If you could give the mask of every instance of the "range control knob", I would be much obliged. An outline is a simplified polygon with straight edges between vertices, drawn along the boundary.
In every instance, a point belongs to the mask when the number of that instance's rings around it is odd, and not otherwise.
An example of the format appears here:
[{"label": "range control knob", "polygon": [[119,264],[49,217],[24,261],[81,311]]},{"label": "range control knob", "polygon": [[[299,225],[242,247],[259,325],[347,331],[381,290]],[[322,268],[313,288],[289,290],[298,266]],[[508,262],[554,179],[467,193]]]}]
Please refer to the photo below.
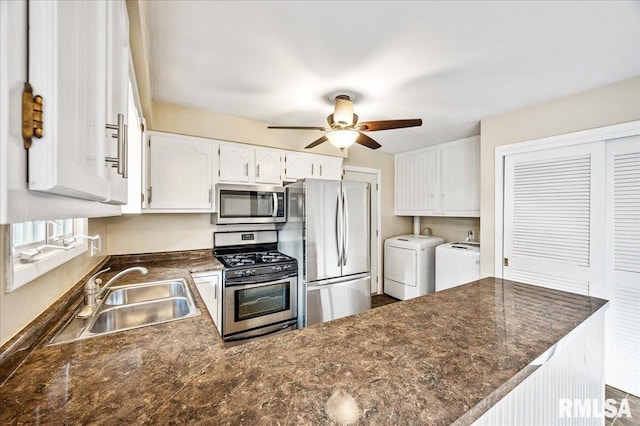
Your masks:
[{"label": "range control knob", "polygon": [[282,267],[278,265],[279,266],[274,266],[274,270],[277,271],[281,271],[283,268]]},{"label": "range control knob", "polygon": [[255,270],[247,270],[246,272],[246,276],[250,276],[254,274],[255,272]]}]

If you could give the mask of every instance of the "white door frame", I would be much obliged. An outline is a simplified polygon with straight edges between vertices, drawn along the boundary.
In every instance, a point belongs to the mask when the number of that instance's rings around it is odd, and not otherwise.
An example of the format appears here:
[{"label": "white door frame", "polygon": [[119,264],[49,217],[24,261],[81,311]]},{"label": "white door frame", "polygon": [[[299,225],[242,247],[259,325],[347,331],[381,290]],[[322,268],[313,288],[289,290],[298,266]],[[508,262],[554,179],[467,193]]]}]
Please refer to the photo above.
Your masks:
[{"label": "white door frame", "polygon": [[514,154],[561,147],[625,137],[640,134],[640,120],[560,135],[495,147],[495,229],[494,276],[503,278],[503,263],[504,253],[503,249],[504,229],[504,160],[505,156]]},{"label": "white door frame", "polygon": [[376,293],[381,295],[382,277],[382,244],[381,240],[382,236],[381,221],[381,175],[382,173],[380,169],[345,165],[343,168],[344,171],[358,172],[376,175],[377,196],[376,217],[376,229],[378,231],[376,236],[371,236],[372,240],[374,237],[377,249],[377,268],[376,275],[378,278],[376,285]]}]

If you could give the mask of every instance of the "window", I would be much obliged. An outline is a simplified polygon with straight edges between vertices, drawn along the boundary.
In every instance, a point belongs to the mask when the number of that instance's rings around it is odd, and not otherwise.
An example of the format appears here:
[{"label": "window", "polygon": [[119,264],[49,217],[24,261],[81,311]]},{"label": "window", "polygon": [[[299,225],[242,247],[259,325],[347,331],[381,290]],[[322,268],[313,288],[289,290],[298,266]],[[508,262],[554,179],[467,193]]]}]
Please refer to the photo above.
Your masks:
[{"label": "window", "polygon": [[36,248],[43,245],[64,245],[64,239],[73,237],[74,233],[74,219],[62,219],[60,220],[24,222],[12,225],[12,242],[15,256],[22,250],[30,248]]},{"label": "window", "polygon": [[13,224],[9,227],[9,239],[12,243],[13,274],[8,276],[6,291],[10,292],[22,286],[81,254],[88,250],[88,240],[91,244],[91,256],[100,251],[100,236],[86,236],[88,223],[87,219],[60,219],[58,220],[36,221]]}]

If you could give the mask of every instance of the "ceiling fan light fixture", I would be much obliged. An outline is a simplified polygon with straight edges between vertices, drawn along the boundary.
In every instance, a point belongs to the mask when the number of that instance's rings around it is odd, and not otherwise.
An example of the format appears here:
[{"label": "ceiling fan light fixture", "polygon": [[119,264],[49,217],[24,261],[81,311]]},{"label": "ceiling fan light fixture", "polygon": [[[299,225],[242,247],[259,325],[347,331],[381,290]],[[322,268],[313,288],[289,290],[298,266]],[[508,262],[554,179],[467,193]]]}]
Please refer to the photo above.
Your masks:
[{"label": "ceiling fan light fixture", "polygon": [[335,100],[335,107],[333,117],[335,123],[341,126],[351,126],[353,123],[353,103],[348,96],[343,95],[341,96],[337,96]]},{"label": "ceiling fan light fixture", "polygon": [[347,148],[353,144],[356,140],[359,134],[356,130],[335,130],[327,133],[326,136],[329,140],[331,144],[338,148],[342,149]]}]

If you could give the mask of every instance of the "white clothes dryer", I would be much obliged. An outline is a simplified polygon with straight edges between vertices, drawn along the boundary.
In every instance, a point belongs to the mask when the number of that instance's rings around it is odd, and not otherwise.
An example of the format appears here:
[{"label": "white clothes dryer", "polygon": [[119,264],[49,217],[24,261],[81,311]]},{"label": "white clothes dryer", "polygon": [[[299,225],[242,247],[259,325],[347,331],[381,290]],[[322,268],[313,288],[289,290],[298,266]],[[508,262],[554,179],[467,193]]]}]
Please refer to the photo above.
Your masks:
[{"label": "white clothes dryer", "polygon": [[440,237],[417,235],[401,235],[385,240],[384,255],[384,293],[398,299],[405,300],[435,292],[435,247],[444,243],[444,239]]}]

